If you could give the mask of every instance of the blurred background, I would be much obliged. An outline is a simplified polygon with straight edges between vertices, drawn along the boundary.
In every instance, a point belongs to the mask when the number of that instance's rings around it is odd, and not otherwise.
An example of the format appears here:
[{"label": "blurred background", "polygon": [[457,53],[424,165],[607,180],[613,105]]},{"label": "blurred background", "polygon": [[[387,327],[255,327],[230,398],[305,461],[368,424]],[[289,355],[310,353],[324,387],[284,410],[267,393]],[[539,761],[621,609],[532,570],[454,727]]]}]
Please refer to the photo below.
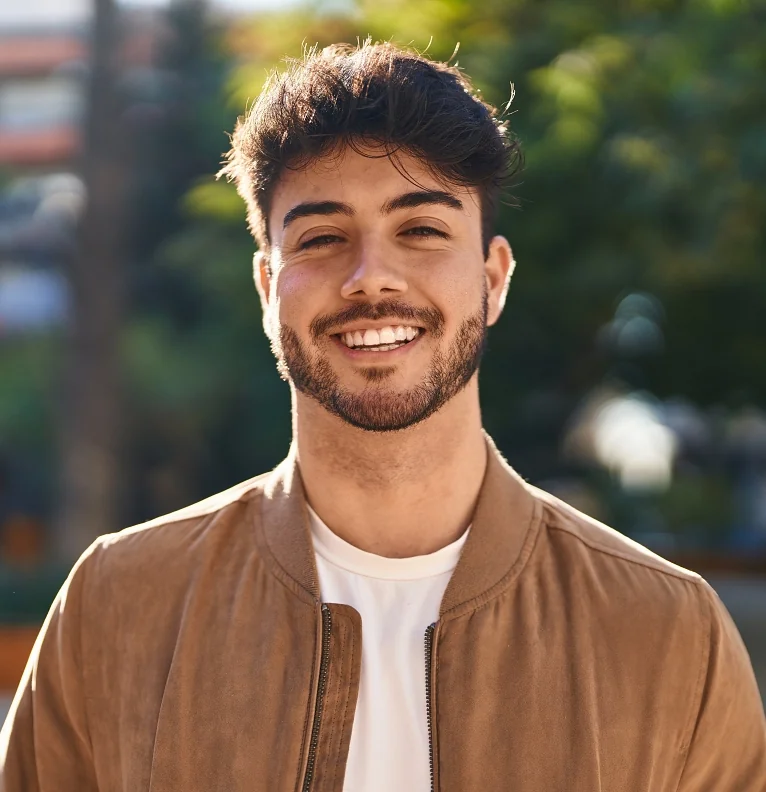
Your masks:
[{"label": "blurred background", "polygon": [[0,720],[4,715],[37,631],[74,558],[97,536],[172,511],[269,469],[286,453],[290,433],[288,388],[279,379],[261,328],[243,204],[229,185],[213,179],[237,117],[257,95],[269,69],[307,44],[387,38],[447,60],[460,42],[457,59],[491,102],[503,106],[516,88],[509,119],[527,154],[517,209],[503,208],[500,229],[512,244],[518,264],[504,318],[492,332],[481,379],[485,426],[521,475],[711,581],[735,616],[766,693],[766,4],[741,0],[332,0],[305,3],[282,0],[142,0],[25,0],[0,4]]}]

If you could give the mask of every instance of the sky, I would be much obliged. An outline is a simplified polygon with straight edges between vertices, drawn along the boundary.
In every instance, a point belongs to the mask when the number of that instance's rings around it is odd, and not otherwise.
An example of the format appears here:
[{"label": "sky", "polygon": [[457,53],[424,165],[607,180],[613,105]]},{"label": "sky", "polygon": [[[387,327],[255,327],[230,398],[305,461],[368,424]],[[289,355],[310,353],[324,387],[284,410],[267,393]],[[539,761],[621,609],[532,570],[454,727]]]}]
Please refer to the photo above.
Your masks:
[{"label": "sky", "polygon": [[[297,0],[210,0],[212,6],[241,12],[256,11],[265,9],[281,7],[283,8],[287,5],[293,4]],[[122,0],[123,4],[157,7],[161,7],[168,4],[168,0]]]},{"label": "sky", "polygon": [[90,0],[34,0],[14,1],[0,0],[0,28],[24,27],[44,23],[49,25],[66,24],[87,18],[90,7]]},{"label": "sky", "polygon": [[[23,28],[40,25],[47,27],[61,25],[76,24],[88,18],[92,7],[92,0],[0,0],[0,32],[4,29]],[[295,0],[209,0],[214,7],[240,12],[257,11],[270,8],[284,7],[297,1]],[[142,6],[161,7],[168,5],[168,0],[119,0],[122,4]]]}]

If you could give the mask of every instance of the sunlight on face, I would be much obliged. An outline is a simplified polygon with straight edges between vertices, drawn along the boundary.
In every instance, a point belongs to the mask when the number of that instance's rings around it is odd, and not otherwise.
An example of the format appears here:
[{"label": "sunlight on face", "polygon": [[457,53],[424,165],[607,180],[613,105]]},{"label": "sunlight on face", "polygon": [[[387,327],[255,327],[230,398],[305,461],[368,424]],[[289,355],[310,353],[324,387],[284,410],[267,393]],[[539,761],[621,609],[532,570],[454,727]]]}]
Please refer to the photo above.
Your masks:
[{"label": "sunlight on face", "polygon": [[485,344],[487,325],[497,319],[507,269],[490,278],[482,252],[481,216],[475,191],[446,187],[413,158],[402,154],[398,166],[385,156],[365,156],[346,148],[301,170],[285,172],[274,195],[270,220],[272,274],[260,283],[267,327],[280,372],[293,387],[351,425],[373,431],[391,431],[405,428],[426,419],[463,389],[477,371]]}]

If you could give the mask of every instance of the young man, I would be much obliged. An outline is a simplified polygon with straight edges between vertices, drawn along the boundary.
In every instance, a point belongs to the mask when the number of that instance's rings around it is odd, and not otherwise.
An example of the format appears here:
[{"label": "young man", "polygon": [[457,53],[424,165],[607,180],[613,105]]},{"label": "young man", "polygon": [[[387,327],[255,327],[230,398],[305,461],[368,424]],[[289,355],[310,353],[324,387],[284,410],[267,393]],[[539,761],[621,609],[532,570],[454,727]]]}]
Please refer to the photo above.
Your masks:
[{"label": "young man", "polygon": [[351,792],[522,790],[526,792],[765,792],[766,726],[749,659],[728,614],[706,582],[525,483],[502,459],[482,429],[476,376],[486,333],[501,313],[514,262],[507,241],[490,233],[498,191],[517,165],[517,147],[459,71],[385,44],[317,51],[272,80],[235,135],[227,173],[238,181],[260,249],[254,264],[265,328],[293,397],[294,435],[289,457],[275,470],[173,515],[100,539],[80,559],[46,620],[0,740],[0,789],[4,792],[172,791]]}]

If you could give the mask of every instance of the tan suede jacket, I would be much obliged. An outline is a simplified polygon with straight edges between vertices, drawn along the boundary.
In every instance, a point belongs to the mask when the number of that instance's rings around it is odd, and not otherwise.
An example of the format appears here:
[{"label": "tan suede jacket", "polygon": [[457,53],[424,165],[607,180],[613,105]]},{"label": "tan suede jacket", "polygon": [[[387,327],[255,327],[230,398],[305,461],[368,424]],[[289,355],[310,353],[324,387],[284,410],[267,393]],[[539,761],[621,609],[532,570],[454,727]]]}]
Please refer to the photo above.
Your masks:
[{"label": "tan suede jacket", "polygon": [[[348,606],[321,603],[302,487],[293,455],[274,471],[175,514],[98,540],[81,558],[55,602],[38,639],[0,739],[0,791],[5,792],[341,792],[358,688],[363,628],[358,613]],[[701,577],[678,567],[521,480],[489,445],[489,463],[467,544],[442,602],[438,624],[424,630],[428,710],[422,713],[430,731],[433,789],[445,792],[764,792],[766,788],[766,729],[763,710],[747,653],[724,607]]]}]

